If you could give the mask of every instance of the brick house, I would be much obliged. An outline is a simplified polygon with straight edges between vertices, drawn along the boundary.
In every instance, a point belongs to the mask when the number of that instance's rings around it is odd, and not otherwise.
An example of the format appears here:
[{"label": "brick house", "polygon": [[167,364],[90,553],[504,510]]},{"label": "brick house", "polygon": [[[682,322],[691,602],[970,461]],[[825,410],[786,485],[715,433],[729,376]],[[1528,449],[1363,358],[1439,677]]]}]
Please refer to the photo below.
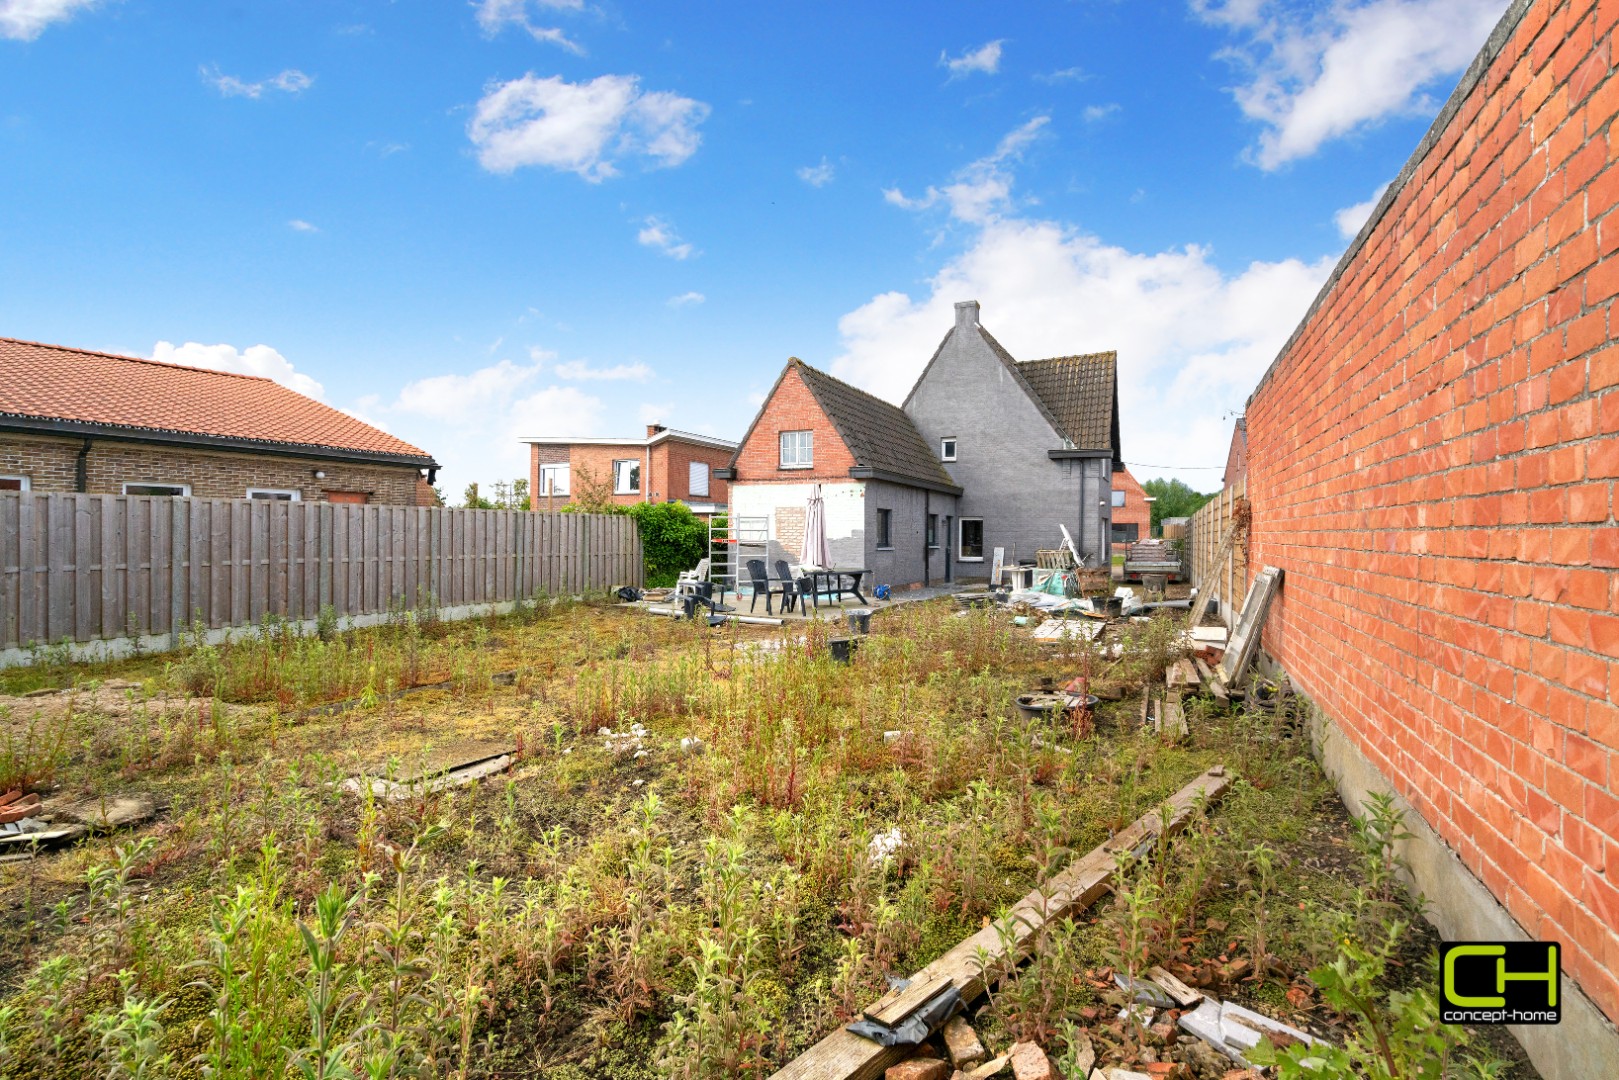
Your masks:
[{"label": "brick house", "polygon": [[725,511],[728,494],[726,481],[715,474],[728,465],[738,445],[729,441],[649,424],[644,438],[585,438],[536,436],[520,440],[530,445],[530,505],[534,510],[567,505],[578,492],[580,480],[611,484],[610,502],[619,505],[680,501],[702,516]]},{"label": "brick house", "polygon": [[435,505],[431,484],[439,465],[426,451],[267,379],[0,337],[0,490],[19,490],[418,505]]},{"label": "brick house", "polygon": [[1139,539],[1150,538],[1151,500],[1127,468],[1116,467],[1111,474],[1111,542],[1115,553],[1122,553],[1127,545]]},{"label": "brick house", "polygon": [[749,522],[766,522],[769,537],[767,561],[773,569],[775,560],[801,561],[807,503],[818,486],[824,503],[827,534],[834,566],[858,566],[871,572],[868,584],[908,585],[952,580],[952,553],[947,539],[958,516],[957,499],[961,492],[905,413],[895,406],[793,358],[787,364],[743,438],[725,475],[731,480],[733,528],[746,531]]},{"label": "brick house", "polygon": [[1237,417],[1230,445],[1228,449],[1228,458],[1222,480],[1223,487],[1234,487],[1244,482],[1247,474],[1247,431],[1245,417]]}]

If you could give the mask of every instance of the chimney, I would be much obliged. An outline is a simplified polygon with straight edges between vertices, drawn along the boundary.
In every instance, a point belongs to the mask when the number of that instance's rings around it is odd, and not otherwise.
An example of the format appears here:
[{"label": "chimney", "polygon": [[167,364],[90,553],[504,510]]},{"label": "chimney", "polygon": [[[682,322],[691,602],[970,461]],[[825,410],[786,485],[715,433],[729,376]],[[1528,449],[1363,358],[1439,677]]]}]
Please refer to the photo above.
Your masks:
[{"label": "chimney", "polygon": [[977,300],[959,302],[955,303],[956,319],[956,329],[973,329],[978,325],[980,309]]},{"label": "chimney", "polygon": [[646,428],[646,437],[649,439],[666,430],[665,425],[653,424],[648,424]]}]

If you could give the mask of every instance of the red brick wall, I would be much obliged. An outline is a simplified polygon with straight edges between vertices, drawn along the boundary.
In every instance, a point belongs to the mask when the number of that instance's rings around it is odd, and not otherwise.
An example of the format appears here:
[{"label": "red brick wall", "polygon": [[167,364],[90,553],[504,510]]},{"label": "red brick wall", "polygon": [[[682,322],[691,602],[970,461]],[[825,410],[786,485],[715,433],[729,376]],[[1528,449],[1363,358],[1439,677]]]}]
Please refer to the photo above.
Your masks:
[{"label": "red brick wall", "polygon": [[1619,3],[1534,3],[1248,403],[1248,492],[1253,508],[1251,567],[1282,566],[1288,574],[1263,636],[1268,648],[1533,936],[1563,941],[1565,967],[1611,1019],[1619,1016],[1619,616],[1619,534],[1613,515],[1619,455],[1619,317],[1612,304],[1619,291],[1619,79],[1612,76]]},{"label": "red brick wall", "polygon": [[[767,401],[748,439],[740,448],[737,458],[737,481],[751,483],[778,481],[796,483],[817,481],[847,481],[855,462],[836,430],[799,374],[796,364],[790,364],[771,398]],[[813,430],[813,469],[781,469],[779,434],[791,430]]]},{"label": "red brick wall", "polygon": [[[297,489],[304,501],[325,501],[327,491],[365,492],[368,502],[391,505],[433,505],[431,489],[417,483],[421,475],[415,468],[338,462],[317,459],[163,446],[108,440],[93,440],[86,464],[86,487],[89,493],[119,494],[125,482],[155,482],[189,484],[194,498],[244,498],[249,487]],[[77,459],[82,440],[0,433],[0,475],[29,475],[32,491],[71,492],[77,489]],[[326,473],[323,479],[313,477],[316,470]]]},{"label": "red brick wall", "polygon": [[[570,466],[570,493],[578,494],[581,468],[611,484],[613,460],[632,459],[642,462],[642,493],[633,495],[614,495],[610,501],[619,505],[632,505],[643,501],[666,502],[675,500],[726,503],[727,483],[712,476],[713,471],[729,464],[732,452],[668,438],[649,448],[639,444],[601,445],[531,445],[530,476],[531,507],[543,510],[544,498],[540,483],[540,465],[567,462]],[[692,496],[689,491],[691,461],[706,461],[710,466],[710,483],[708,496]],[[553,501],[556,506],[566,505],[571,498],[561,496]]]},{"label": "red brick wall", "polygon": [[648,486],[646,446],[632,443],[621,445],[574,445],[569,448],[570,474],[570,490],[575,496],[580,492],[583,474],[588,473],[600,482],[605,482],[610,490],[613,482],[613,461],[618,460],[636,460],[642,463],[641,492],[633,494],[612,494],[608,500],[613,504],[626,506],[646,502],[645,493],[650,490]]},{"label": "red brick wall", "polygon": [[[728,466],[733,452],[669,438],[652,447],[652,458],[654,485],[652,490],[658,493],[658,501],[710,502],[724,504],[728,501],[727,482],[713,476],[715,470]],[[690,464],[695,461],[706,462],[709,466],[709,491],[707,495],[692,495],[690,491]]]},{"label": "red brick wall", "polygon": [[[1111,508],[1112,524],[1135,523],[1138,527],[1138,539],[1150,538],[1150,504],[1145,501],[1145,492],[1127,468],[1111,472],[1112,490],[1125,492],[1125,506]],[[1113,551],[1123,553],[1128,544],[1113,544]]]}]

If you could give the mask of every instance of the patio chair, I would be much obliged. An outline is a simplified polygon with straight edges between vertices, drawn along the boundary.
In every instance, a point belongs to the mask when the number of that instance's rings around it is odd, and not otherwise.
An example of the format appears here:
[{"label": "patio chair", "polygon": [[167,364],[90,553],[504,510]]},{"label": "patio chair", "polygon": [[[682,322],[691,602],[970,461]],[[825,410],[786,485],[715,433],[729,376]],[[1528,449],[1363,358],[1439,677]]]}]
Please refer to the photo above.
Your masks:
[{"label": "patio chair", "polygon": [[761,559],[748,559],[745,565],[752,585],[752,597],[750,603],[750,611],[754,610],[758,597],[764,594],[767,605],[767,614],[773,614],[772,597],[776,595],[782,596],[784,611],[789,610],[788,604],[789,590],[793,585],[789,582],[781,583],[773,588],[768,576],[765,560]]},{"label": "patio chair", "polygon": [[788,562],[783,559],[777,559],[774,564],[778,578],[783,588],[783,611],[791,611],[798,604],[800,589],[800,580],[791,573]]},{"label": "patio chair", "polygon": [[703,557],[692,570],[678,573],[674,595],[679,596],[695,593],[697,584],[709,580],[711,561],[710,557]]}]

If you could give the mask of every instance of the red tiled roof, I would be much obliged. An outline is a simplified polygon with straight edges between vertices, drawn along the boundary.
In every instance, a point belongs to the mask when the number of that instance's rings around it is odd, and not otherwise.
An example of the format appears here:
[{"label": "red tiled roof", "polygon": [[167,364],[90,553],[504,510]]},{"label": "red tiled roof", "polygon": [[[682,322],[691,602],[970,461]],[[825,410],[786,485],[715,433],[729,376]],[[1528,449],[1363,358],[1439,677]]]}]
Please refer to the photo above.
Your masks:
[{"label": "red tiled roof", "polygon": [[431,460],[426,452],[374,427],[268,379],[0,337],[0,415],[209,436],[260,443],[312,447]]}]

